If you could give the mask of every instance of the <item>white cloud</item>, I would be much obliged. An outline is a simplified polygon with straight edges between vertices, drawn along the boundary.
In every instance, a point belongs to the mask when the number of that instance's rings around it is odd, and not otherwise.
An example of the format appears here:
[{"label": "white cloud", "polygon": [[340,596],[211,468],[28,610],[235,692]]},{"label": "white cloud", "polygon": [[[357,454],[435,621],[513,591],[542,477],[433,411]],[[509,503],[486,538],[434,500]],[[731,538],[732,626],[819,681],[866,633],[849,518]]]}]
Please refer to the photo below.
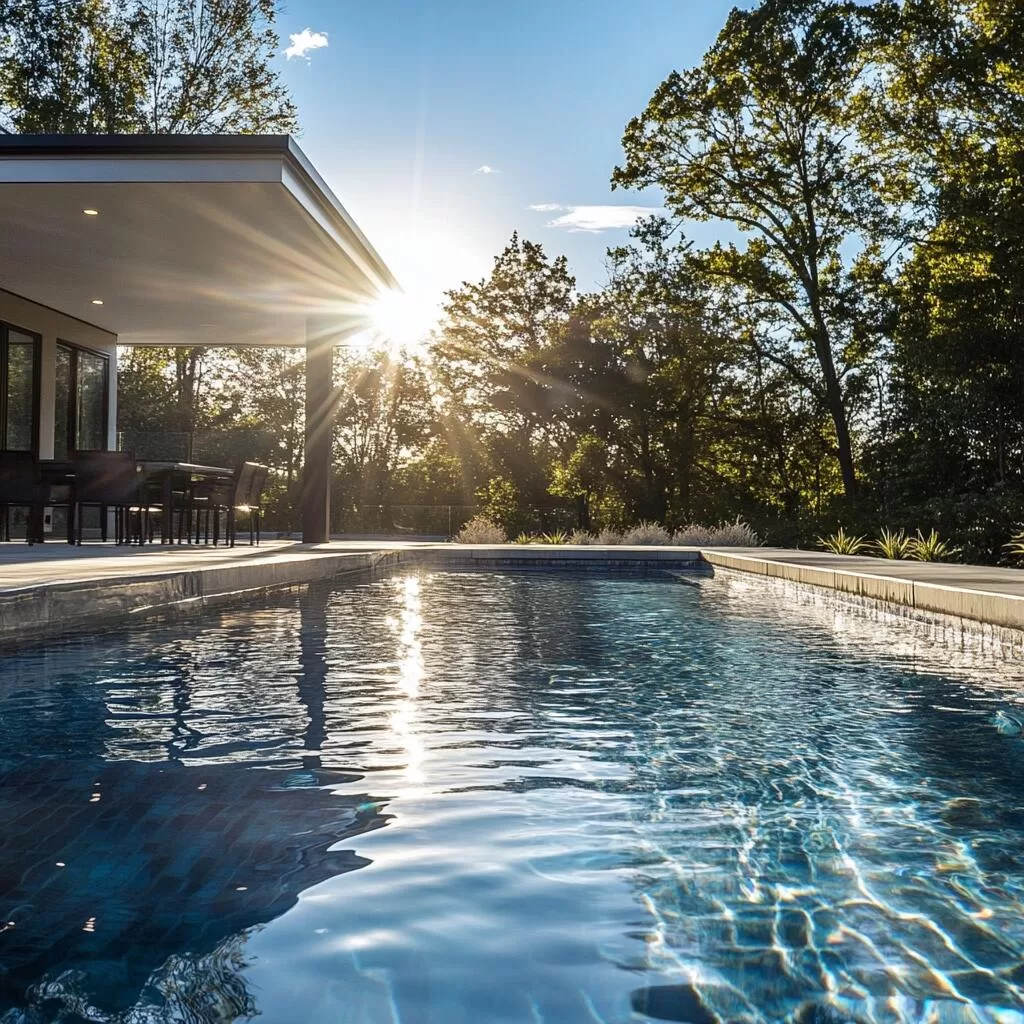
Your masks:
[{"label": "white cloud", "polygon": [[554,203],[542,203],[538,204],[533,204],[528,207],[528,209],[538,212],[553,212],[565,209],[565,207],[560,204]]},{"label": "white cloud", "polygon": [[556,204],[539,204],[530,208],[543,212],[554,210],[565,210],[563,214],[548,222],[545,226],[563,229],[572,232],[601,233],[608,230],[631,228],[642,218],[663,213],[662,208],[628,205],[596,205],[560,206]]},{"label": "white cloud", "polygon": [[489,165],[483,164],[474,171],[474,174],[481,174],[488,175],[501,173],[499,170]]},{"label": "white cloud", "polygon": [[307,27],[300,32],[289,35],[290,44],[283,52],[287,59],[292,59],[293,57],[309,59],[307,55],[311,50],[328,47],[328,36],[326,32],[313,31]]}]

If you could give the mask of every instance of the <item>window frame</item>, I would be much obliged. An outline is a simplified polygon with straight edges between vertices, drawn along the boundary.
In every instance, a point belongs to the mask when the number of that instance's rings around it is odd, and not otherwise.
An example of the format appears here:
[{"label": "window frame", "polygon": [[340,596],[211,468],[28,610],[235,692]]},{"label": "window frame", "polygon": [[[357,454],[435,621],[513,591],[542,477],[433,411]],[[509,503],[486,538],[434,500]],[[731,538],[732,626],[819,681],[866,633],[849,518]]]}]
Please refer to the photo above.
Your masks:
[{"label": "window frame", "polygon": [[[104,446],[101,450],[110,450],[110,432],[109,427],[111,372],[111,357],[108,353],[58,337],[56,344],[58,349],[63,348],[70,353],[67,427],[66,440],[66,458],[71,458],[78,449],[75,444],[78,421],[78,406],[79,354],[84,353],[102,359],[105,365],[102,410]],[[56,425],[56,381],[55,379],[54,396],[54,443],[55,453],[57,448]],[[55,350],[54,367],[56,373],[57,354]]]},{"label": "window frame", "polygon": [[41,334],[6,321],[0,321],[0,450],[8,450],[7,428],[9,393],[9,368],[10,331],[14,331],[32,339],[32,383],[30,449],[15,449],[21,451],[28,450],[38,458],[40,451],[42,340]]}]

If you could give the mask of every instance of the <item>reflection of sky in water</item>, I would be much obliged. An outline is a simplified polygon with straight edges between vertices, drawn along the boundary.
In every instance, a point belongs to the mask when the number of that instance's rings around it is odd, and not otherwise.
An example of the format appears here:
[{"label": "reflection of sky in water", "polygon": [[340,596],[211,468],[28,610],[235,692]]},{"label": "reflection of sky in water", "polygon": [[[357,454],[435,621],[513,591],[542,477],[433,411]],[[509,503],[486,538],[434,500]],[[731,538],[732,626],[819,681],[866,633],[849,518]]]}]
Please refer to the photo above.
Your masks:
[{"label": "reflection of sky in water", "polygon": [[422,572],[344,585],[176,626],[143,627],[5,656],[0,665],[0,943],[0,1023],[260,1020],[266,1022],[619,1022],[647,1018],[695,1021],[960,1021],[1024,1022],[1023,738],[1000,734],[996,712],[1020,716],[1019,677],[971,649],[949,652],[908,628],[894,629],[758,582],[724,577],[689,586],[676,580]]}]

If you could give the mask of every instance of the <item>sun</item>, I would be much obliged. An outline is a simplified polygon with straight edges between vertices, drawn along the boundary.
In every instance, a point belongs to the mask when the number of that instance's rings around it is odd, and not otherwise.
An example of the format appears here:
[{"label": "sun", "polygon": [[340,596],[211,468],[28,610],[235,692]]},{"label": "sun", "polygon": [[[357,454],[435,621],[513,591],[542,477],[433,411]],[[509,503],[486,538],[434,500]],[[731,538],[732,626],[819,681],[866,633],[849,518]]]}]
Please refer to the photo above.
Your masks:
[{"label": "sun", "polygon": [[389,289],[381,292],[370,304],[367,311],[370,338],[373,342],[382,343],[392,353],[413,357],[424,355],[429,345],[430,333],[438,318],[438,306],[426,296],[394,289]]}]

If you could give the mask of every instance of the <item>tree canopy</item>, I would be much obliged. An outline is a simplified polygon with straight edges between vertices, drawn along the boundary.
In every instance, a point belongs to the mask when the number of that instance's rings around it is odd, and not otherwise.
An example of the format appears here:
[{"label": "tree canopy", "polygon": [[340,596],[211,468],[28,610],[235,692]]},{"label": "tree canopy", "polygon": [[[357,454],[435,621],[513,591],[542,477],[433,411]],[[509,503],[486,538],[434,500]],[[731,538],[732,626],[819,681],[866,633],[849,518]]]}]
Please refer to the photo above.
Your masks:
[{"label": "tree canopy", "polygon": [[297,125],[296,109],[271,61],[279,46],[273,26],[277,9],[272,0],[0,0],[0,124],[22,133],[268,133],[293,131]]},{"label": "tree canopy", "polygon": [[[512,531],[546,524],[601,529],[653,518],[670,527],[743,516],[773,543],[807,543],[834,527],[940,530],[972,560],[999,561],[1024,516],[1024,16],[1012,0],[768,0],[728,15],[716,42],[697,66],[671,71],[624,131],[622,164],[611,173],[614,188],[661,190],[667,214],[639,223],[627,242],[609,249],[607,282],[592,293],[581,292],[564,257],[516,233],[483,279],[452,287],[429,352],[407,363],[387,350],[340,359],[336,460],[340,506],[480,505]],[[291,357],[240,353],[204,367],[179,357],[130,356],[124,364],[124,419],[166,410],[166,424],[266,430],[267,458],[291,487],[301,464],[301,382]],[[140,84],[153,81],[153,44],[129,51],[73,47],[73,37],[150,39],[139,27],[140,8],[89,1],[36,40],[47,52],[78,54],[16,109],[40,118],[160,117],[162,126],[228,124],[238,111],[206,97],[209,121],[189,122],[189,49],[170,47],[168,91],[158,103]],[[246,75],[245,125],[291,116],[272,78]],[[5,86],[6,97],[22,96],[35,59],[30,52]],[[720,242],[703,248],[692,242],[694,221],[716,225]],[[241,24],[271,26],[272,9],[248,6]],[[242,365],[261,387],[244,395],[230,383]],[[258,53],[269,37],[243,30],[239,52]],[[211,95],[237,96],[224,71]]]}]

